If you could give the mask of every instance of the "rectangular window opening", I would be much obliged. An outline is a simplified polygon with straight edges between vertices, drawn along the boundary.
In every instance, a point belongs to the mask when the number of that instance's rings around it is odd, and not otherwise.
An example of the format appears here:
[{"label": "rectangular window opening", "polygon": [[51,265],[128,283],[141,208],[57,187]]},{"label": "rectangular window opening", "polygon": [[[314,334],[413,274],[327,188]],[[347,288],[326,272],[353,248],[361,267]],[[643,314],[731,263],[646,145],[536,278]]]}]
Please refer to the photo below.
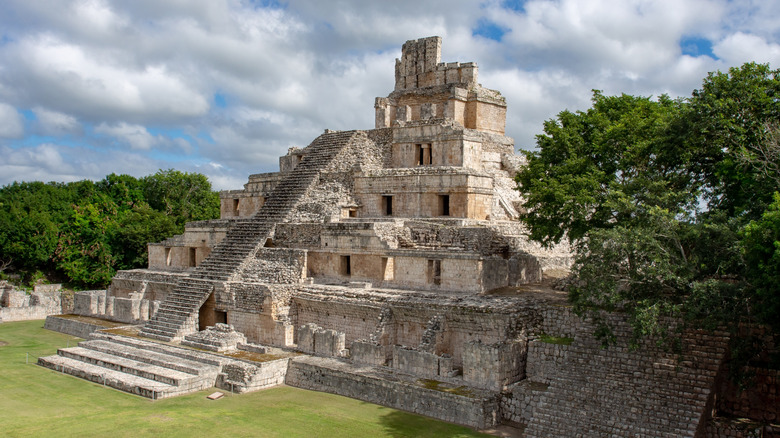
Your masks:
[{"label": "rectangular window opening", "polygon": [[442,216],[449,216],[450,214],[450,199],[449,195],[439,195],[439,215]]},{"label": "rectangular window opening", "polygon": [[195,267],[196,265],[196,254],[197,256],[196,248],[189,248],[189,267]]},{"label": "rectangular window opening", "polygon": [[171,264],[171,248],[167,247],[165,249],[165,264],[166,266],[170,266]]},{"label": "rectangular window opening", "polygon": [[415,144],[415,162],[417,166],[419,166],[423,165],[423,153],[422,144]]},{"label": "rectangular window opening", "polygon": [[428,282],[437,285],[441,285],[441,260],[428,260]]},{"label": "rectangular window opening", "polygon": [[393,212],[393,197],[391,196],[382,196],[382,207],[383,211],[386,216],[392,216]]},{"label": "rectangular window opening", "polygon": [[381,273],[383,281],[394,281],[394,259],[391,257],[381,257]]},{"label": "rectangular window opening", "polygon": [[428,144],[424,144],[422,147],[422,161],[423,165],[428,165],[428,166],[432,165],[432,148],[430,143]]},{"label": "rectangular window opening", "polygon": [[347,255],[345,255],[340,257],[340,271],[341,275],[346,276],[351,276],[351,256]]},{"label": "rectangular window opening", "polygon": [[233,199],[233,215],[235,216],[239,216],[240,208],[240,199]]}]

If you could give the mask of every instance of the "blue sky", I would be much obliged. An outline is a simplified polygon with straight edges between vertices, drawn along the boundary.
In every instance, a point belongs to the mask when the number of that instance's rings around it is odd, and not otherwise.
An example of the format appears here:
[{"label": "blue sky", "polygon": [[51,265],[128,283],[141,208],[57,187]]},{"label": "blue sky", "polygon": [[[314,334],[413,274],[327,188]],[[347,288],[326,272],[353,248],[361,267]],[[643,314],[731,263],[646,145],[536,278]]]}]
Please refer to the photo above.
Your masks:
[{"label": "blue sky", "polygon": [[336,5],[318,0],[283,1],[207,0],[174,1],[148,0],[4,0],[0,6],[0,185],[23,180],[64,181],[99,179],[111,172],[141,176],[169,168],[206,173],[218,189],[240,189],[249,174],[277,170],[279,157],[291,147],[304,147],[325,129],[372,129],[374,98],[392,92],[394,62],[404,41],[434,35],[443,36],[443,61],[477,62],[482,85],[501,91],[509,105],[507,131],[519,149],[532,149],[543,122],[564,109],[587,109],[593,88],[616,94],[689,96],[708,72],[754,61],[780,67],[780,2],[707,0],[414,1],[374,2],[343,0]]}]

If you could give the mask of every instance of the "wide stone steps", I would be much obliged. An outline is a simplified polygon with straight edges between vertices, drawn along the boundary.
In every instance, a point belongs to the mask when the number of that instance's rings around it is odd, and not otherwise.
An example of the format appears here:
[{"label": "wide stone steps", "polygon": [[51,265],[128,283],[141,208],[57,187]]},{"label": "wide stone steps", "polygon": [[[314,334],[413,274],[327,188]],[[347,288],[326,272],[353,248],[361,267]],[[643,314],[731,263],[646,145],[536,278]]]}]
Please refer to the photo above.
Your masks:
[{"label": "wide stone steps", "polygon": [[88,363],[112,370],[129,374],[174,386],[179,386],[190,382],[198,376],[179,371],[115,355],[78,346],[58,350],[59,355],[68,358]]},{"label": "wide stone steps", "polygon": [[215,366],[191,360],[129,345],[123,345],[119,347],[120,343],[98,339],[81,342],[78,346],[83,346],[93,350],[111,354],[138,361],[146,361],[151,364],[179,371],[190,375],[201,376],[213,374]]},{"label": "wide stone steps", "polygon": [[[322,169],[332,162],[354,135],[355,131],[325,133],[316,139],[309,148],[301,163],[279,182],[266,202],[252,218],[236,220],[228,230],[225,238],[187,279],[182,280],[161,306],[156,314],[141,331],[141,335],[168,341],[182,338],[185,334],[185,326],[195,318],[200,307],[213,289],[211,282],[198,280],[224,281],[239,272],[245,260],[254,256],[271,234],[276,223],[283,221],[308,190],[315,184]],[[180,328],[174,328],[178,322]]]},{"label": "wide stone steps", "polygon": [[117,389],[126,392],[154,399],[164,398],[185,393],[174,386],[136,376],[131,375],[61,356],[52,356],[38,359],[38,364],[47,368]]},{"label": "wide stone steps", "polygon": [[79,343],[76,347],[59,349],[57,355],[39,358],[38,364],[45,367],[134,394],[154,399],[158,399],[201,390],[214,386],[223,364],[231,360],[201,352],[124,336],[96,332],[92,335],[93,339]]}]

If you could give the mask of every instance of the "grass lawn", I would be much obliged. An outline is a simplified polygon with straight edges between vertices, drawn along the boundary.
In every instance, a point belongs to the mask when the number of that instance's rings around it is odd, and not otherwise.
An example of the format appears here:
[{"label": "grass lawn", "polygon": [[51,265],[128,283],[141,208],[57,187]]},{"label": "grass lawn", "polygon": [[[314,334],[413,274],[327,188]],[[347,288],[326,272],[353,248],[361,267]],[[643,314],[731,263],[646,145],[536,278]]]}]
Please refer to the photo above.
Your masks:
[{"label": "grass lawn", "polygon": [[[54,354],[57,348],[75,344],[76,338],[42,329],[43,320],[0,324],[0,435],[14,437],[88,437],[97,436],[114,438],[146,436],[165,437],[192,436],[273,437],[431,437],[452,436],[461,437],[484,436],[470,429],[396,410],[339,396],[287,387],[279,387],[242,395],[228,395],[220,400],[210,401],[206,398],[214,389],[158,401],[153,401],[121,392],[37,366],[37,357]],[[26,365],[27,352],[30,360]]]}]

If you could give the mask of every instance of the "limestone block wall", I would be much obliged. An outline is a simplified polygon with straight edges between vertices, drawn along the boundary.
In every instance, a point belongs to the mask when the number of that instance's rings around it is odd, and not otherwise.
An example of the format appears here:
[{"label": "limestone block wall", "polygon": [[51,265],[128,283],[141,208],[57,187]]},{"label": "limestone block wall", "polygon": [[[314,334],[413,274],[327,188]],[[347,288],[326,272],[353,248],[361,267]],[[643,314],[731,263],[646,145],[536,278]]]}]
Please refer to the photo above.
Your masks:
[{"label": "limestone block wall", "polygon": [[[724,334],[689,331],[684,336],[681,356],[665,351],[650,340],[644,341],[639,350],[633,351],[628,348],[629,326],[620,316],[610,316],[619,343],[606,349],[592,335],[594,327],[584,320],[577,326],[571,344],[565,348],[530,344],[527,371],[529,380],[541,374],[550,385],[542,392],[525,429],[526,437],[569,436],[586,429],[595,436],[629,436],[646,434],[671,437],[688,436],[704,433],[716,376],[724,356],[727,340]],[[539,360],[560,361],[554,366],[540,368],[532,363]],[[568,420],[551,422],[549,418],[560,418]],[[557,321],[562,323],[567,319],[565,315]],[[558,326],[563,330],[567,329],[565,323]],[[507,417],[517,416],[516,411]]]},{"label": "limestone block wall", "polygon": [[186,274],[182,272],[160,271],[152,271],[144,269],[139,269],[135,270],[126,270],[117,272],[108,288],[107,293],[107,297],[128,298],[133,294],[140,293],[143,297],[152,301],[164,301],[168,294],[172,292],[177,282]]},{"label": "limestone block wall", "polygon": [[314,357],[299,357],[291,359],[285,383],[291,386],[307,389],[332,393],[425,415],[439,419],[478,428],[485,428],[495,425],[497,421],[498,404],[495,398],[486,394],[476,393],[462,395],[424,388],[409,382],[388,379],[381,375],[367,373],[363,374],[355,373],[351,367],[338,361]]},{"label": "limestone block wall", "polygon": [[255,362],[250,364],[245,362],[235,361],[227,363],[221,369],[221,373],[217,376],[215,387],[236,393],[242,393],[249,392],[276,386],[283,384],[287,373],[289,358],[275,360],[259,363]]},{"label": "limestone block wall", "polygon": [[243,281],[286,284],[297,283],[301,281],[306,275],[306,251],[302,250],[282,248],[262,248],[257,252],[255,257],[247,262],[239,274]]},{"label": "limestone block wall", "polygon": [[758,421],[778,424],[780,420],[780,370],[753,366],[744,368],[742,372],[747,376],[751,376],[753,383],[742,388],[727,377],[722,379],[718,385],[718,397],[716,407],[720,413],[729,416],[747,418]]},{"label": "limestone block wall", "polygon": [[479,341],[472,341],[463,345],[462,361],[463,365],[463,380],[471,386],[498,391],[513,383],[525,378],[525,374],[527,343],[524,339],[511,342],[504,342],[492,344],[486,344]]},{"label": "limestone block wall", "polygon": [[30,305],[30,296],[26,292],[21,290],[17,290],[12,287],[8,287],[0,292],[0,306],[8,308],[16,308],[28,306]]},{"label": "limestone block wall", "polygon": [[184,233],[157,243],[148,244],[149,269],[185,269],[197,266],[210,254],[211,249],[225,238],[229,224],[229,220],[222,219],[187,223]]},{"label": "limestone block wall", "polygon": [[484,269],[482,258],[464,256],[447,258],[443,253],[430,253],[419,256],[410,256],[418,252],[392,252],[394,259],[394,271],[392,284],[400,287],[427,290],[437,290],[460,293],[471,292],[479,293],[485,290],[483,282]]},{"label": "limestone block wall", "polygon": [[351,360],[356,363],[374,366],[382,366],[386,365],[387,361],[392,358],[391,349],[385,346],[362,340],[356,340],[351,343],[349,351]]},{"label": "limestone block wall", "polygon": [[110,296],[105,290],[75,292],[74,297],[74,307],[73,314],[96,317],[113,321],[136,324],[148,321],[159,309],[160,301],[145,299],[142,293],[132,293],[126,298]]},{"label": "limestone block wall", "polygon": [[293,342],[292,333],[285,328],[284,322],[275,320],[268,314],[255,313],[238,310],[227,310],[227,322],[232,325],[236,330],[246,335],[248,342],[266,345],[285,346],[290,346]]},{"label": "limestone block wall", "polygon": [[[355,181],[355,197],[362,207],[360,211],[361,217],[455,217],[482,220],[487,219],[492,207],[493,186],[492,177],[467,173],[461,170],[449,168],[416,168],[393,171],[379,171],[356,176]],[[445,201],[443,196],[447,196],[447,212],[444,208]],[[388,207],[388,198],[391,198],[392,205]]]},{"label": "limestone block wall", "polygon": [[368,339],[376,329],[380,314],[380,307],[369,303],[353,303],[339,302],[337,306],[332,302],[319,300],[313,297],[309,298],[298,296],[293,298],[296,310],[298,327],[307,324],[314,324],[319,327],[336,330],[345,334],[345,344],[347,349],[355,339]]},{"label": "limestone block wall", "polygon": [[298,331],[298,337],[297,344],[300,351],[311,354],[328,357],[341,357],[346,355],[345,347],[345,333],[329,329],[324,329],[315,324],[309,323],[301,326]]},{"label": "limestone block wall", "polygon": [[546,343],[539,340],[528,341],[526,376],[529,380],[540,383],[549,384],[553,378],[560,375],[563,367],[568,364],[568,353],[570,349],[569,345]]},{"label": "limestone block wall", "polygon": [[84,339],[89,339],[90,334],[96,331],[108,328],[104,325],[92,324],[54,315],[47,316],[44,324],[44,328],[50,330],[78,337]]},{"label": "limestone block wall", "polygon": [[339,279],[343,281],[369,281],[378,285],[388,280],[386,284],[391,284],[393,264],[388,262],[388,258],[379,255],[360,253],[354,253],[346,251],[336,253],[321,251],[311,251],[308,255],[308,277],[321,277]]},{"label": "limestone block wall", "polygon": [[393,346],[392,364],[394,369],[417,376],[435,379],[442,377],[452,377],[454,374],[454,366],[452,357],[448,355],[442,356],[432,353],[401,346]]},{"label": "limestone block wall", "polygon": [[233,190],[220,192],[220,218],[225,219],[251,216],[261,208],[267,198],[267,193],[260,194],[243,190]]}]

